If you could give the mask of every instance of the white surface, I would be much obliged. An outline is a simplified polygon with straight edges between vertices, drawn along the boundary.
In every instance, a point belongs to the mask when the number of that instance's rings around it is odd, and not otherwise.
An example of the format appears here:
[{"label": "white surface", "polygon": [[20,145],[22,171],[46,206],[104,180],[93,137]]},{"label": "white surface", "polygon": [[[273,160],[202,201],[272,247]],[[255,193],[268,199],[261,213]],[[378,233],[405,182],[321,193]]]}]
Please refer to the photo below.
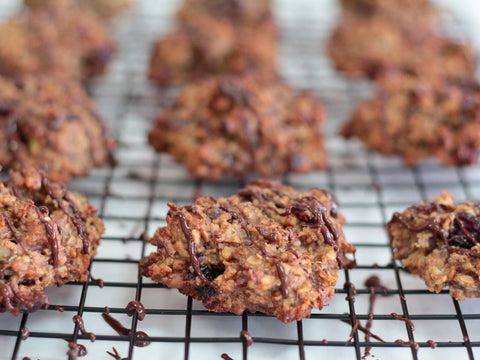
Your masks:
[{"label": "white surface", "polygon": [[[100,312],[91,311],[108,306],[119,311],[135,298],[137,277],[136,261],[144,255],[138,236],[147,228],[149,236],[164,223],[167,200],[183,204],[189,202],[194,192],[194,185],[182,167],[166,156],[157,157],[146,143],[146,134],[156,111],[173,98],[174,92],[157,90],[145,77],[148,56],[153,40],[173,27],[172,16],[177,0],[144,0],[125,18],[118,23],[119,54],[104,77],[95,81],[93,89],[100,111],[110,123],[119,142],[118,155],[121,164],[111,172],[107,169],[96,170],[89,178],[74,180],[72,188],[89,193],[92,202],[100,208],[108,230],[91,269],[93,275],[110,283],[102,289],[90,284],[86,297],[84,318],[87,330],[95,332],[99,337],[116,334],[103,322]],[[356,142],[346,142],[335,135],[335,130],[344,119],[357,99],[368,95],[370,88],[364,81],[351,82],[343,78],[331,68],[322,46],[336,20],[337,9],[333,0],[283,0],[277,2],[276,12],[282,27],[282,72],[289,83],[300,88],[314,88],[329,109],[328,142],[330,165],[328,171],[302,175],[292,175],[286,179],[296,188],[322,187],[333,190],[348,221],[345,231],[348,240],[357,245],[356,258],[360,268],[349,271],[350,279],[362,293],[356,296],[355,311],[364,326],[368,308],[368,299],[363,282],[375,273],[389,289],[396,290],[398,286],[393,269],[372,269],[372,264],[387,265],[392,259],[383,225],[393,212],[422,199],[427,199],[444,189],[455,192],[458,199],[480,200],[480,168],[476,166],[458,170],[446,169],[429,162],[414,169],[403,169],[398,159],[369,154]],[[407,294],[405,298],[410,315],[416,318],[429,313],[444,318],[435,320],[415,320],[415,341],[463,341],[451,298],[445,294],[426,294],[423,281],[401,271],[400,276],[403,288],[408,292],[419,290],[421,294]],[[317,317],[302,321],[305,341],[330,341],[326,346],[305,346],[306,359],[355,359],[354,347],[334,346],[349,339],[350,327],[337,318],[350,312],[345,293],[336,294],[325,309],[313,312]],[[219,337],[232,339],[230,343],[212,343],[192,342],[190,349],[190,359],[219,359],[224,351],[237,360],[242,358],[242,346],[238,339],[242,317],[194,314],[192,318],[191,337],[197,339]],[[72,317],[77,311],[41,311],[29,315],[27,325],[33,335],[21,344],[18,360],[27,355],[33,359],[65,359],[67,348],[65,340],[37,338],[33,334],[46,331],[71,335],[74,328]],[[142,290],[141,302],[152,312],[137,327],[153,337],[184,338],[186,315],[154,314],[160,310],[186,310],[187,298],[174,290],[147,287]],[[374,315],[384,317],[374,321],[372,331],[388,341],[408,338],[404,323],[389,317],[392,312],[402,313],[400,296],[396,294],[389,297],[378,297]],[[273,318],[248,316],[249,331],[254,338],[297,340],[296,323],[285,325]],[[180,342],[157,342],[145,348],[134,348],[134,359],[183,359],[184,343]],[[248,350],[248,359],[298,359],[298,347],[294,345],[265,344],[256,341]],[[452,1],[440,1],[462,14],[466,30],[479,41],[478,2],[474,0]],[[80,339],[89,352],[85,359],[112,359],[105,352],[115,346],[123,357],[128,353],[128,341],[98,340],[94,343]],[[70,284],[60,288],[47,289],[52,304],[78,306],[82,286]],[[468,359],[465,347],[453,348],[420,348],[419,359]],[[480,342],[479,300],[475,299],[460,303],[463,313],[477,318],[466,321],[471,341]],[[410,359],[410,348],[375,348],[371,352],[378,359]],[[209,195],[230,195],[238,188],[238,183],[206,184],[202,190]],[[0,336],[0,359],[10,359],[16,336]],[[22,318],[0,313],[0,329],[18,330]],[[12,11],[12,1],[1,1],[0,16]],[[129,328],[132,320],[124,314],[113,315]],[[110,196],[103,197],[106,182],[111,177]],[[341,290],[345,281],[345,273],[341,271],[337,288]],[[145,178],[134,180],[127,175],[133,172]],[[200,303],[194,303],[193,310],[205,310]],[[114,287],[119,282],[128,282],[130,287]],[[153,193],[154,197],[150,212],[148,199]],[[153,176],[157,179],[153,185],[147,180]],[[148,245],[145,254],[155,249]],[[363,334],[358,332],[359,340],[363,341]],[[129,260],[119,264],[113,260]],[[143,284],[152,284],[147,278]],[[474,352],[480,357],[477,347]]]}]

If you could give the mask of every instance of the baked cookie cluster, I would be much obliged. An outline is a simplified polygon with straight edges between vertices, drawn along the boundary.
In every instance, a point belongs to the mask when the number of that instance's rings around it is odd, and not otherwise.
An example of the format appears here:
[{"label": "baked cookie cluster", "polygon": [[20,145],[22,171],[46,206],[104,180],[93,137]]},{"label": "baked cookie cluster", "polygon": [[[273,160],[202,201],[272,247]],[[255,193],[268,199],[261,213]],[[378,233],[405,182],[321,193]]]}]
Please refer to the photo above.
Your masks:
[{"label": "baked cookie cluster", "polygon": [[178,30],[161,38],[155,45],[150,64],[150,78],[160,84],[187,83],[173,105],[159,112],[154,126],[149,135],[149,141],[156,151],[169,153],[184,164],[193,177],[218,181],[226,177],[242,178],[254,174],[270,177],[295,172],[305,172],[326,167],[327,159],[323,138],[324,111],[322,106],[311,92],[296,94],[278,78],[276,69],[278,38],[277,29],[270,7],[270,1],[206,0],[185,0],[177,13]]},{"label": "baked cookie cluster", "polygon": [[159,228],[149,241],[159,249],[140,261],[140,270],[157,283],[161,283],[203,302],[209,310],[239,314],[246,310],[273,315],[285,323],[308,317],[313,308],[321,309],[333,295],[337,277],[337,271],[350,262],[343,255],[354,251],[354,247],[345,241],[341,226],[345,221],[329,191],[314,189],[300,193],[275,181],[262,180],[250,183],[231,197],[215,199],[211,197],[198,198],[194,204],[181,207],[171,204],[166,227]]},{"label": "baked cookie cluster", "polygon": [[228,0],[220,1],[213,0],[203,1],[185,0],[177,13],[178,29],[160,38],[154,46],[150,61],[149,77],[158,84],[165,85],[183,83],[208,75],[231,74],[243,74],[247,72],[255,72],[260,73],[265,77],[276,77],[278,34],[277,27],[271,12],[269,0],[249,1]]},{"label": "baked cookie cluster", "polygon": [[[33,311],[49,303],[45,288],[54,285],[60,286],[69,281],[87,281],[91,258],[96,252],[104,227],[102,222],[96,215],[97,211],[83,195],[68,191],[65,184],[74,176],[86,176],[94,166],[102,166],[108,161],[113,162],[112,154],[114,143],[97,111],[93,102],[83,88],[83,82],[104,72],[116,49],[103,21],[93,9],[93,1],[86,1],[79,5],[75,2],[57,0],[27,1],[29,6],[0,25],[0,169],[10,169],[10,176],[0,184],[0,312],[10,312],[16,315],[23,311]],[[104,12],[105,17],[113,16],[113,6],[110,13]]]},{"label": "baked cookie cluster", "polygon": [[46,5],[63,6],[69,4],[77,4],[75,5],[94,12],[99,18],[106,21],[110,21],[117,17],[131,6],[131,0],[84,0],[80,1],[68,0],[24,0],[24,5],[31,7],[43,7]]},{"label": "baked cookie cluster", "polygon": [[475,81],[467,79],[458,81],[450,80],[443,82],[442,86],[424,83],[419,84],[406,77],[401,77],[389,85],[395,89],[391,91],[384,88],[372,99],[362,101],[355,109],[350,120],[341,130],[341,134],[348,138],[354,136],[360,139],[370,149],[388,155],[400,155],[405,165],[411,166],[426,158],[435,157],[444,165],[464,165],[476,163],[480,152],[480,85]]},{"label": "baked cookie cluster", "polygon": [[82,5],[66,0],[51,0],[37,1],[25,1],[29,6],[0,25],[0,136],[0,165],[5,169],[19,169],[24,166],[45,170],[52,180],[68,182],[71,176],[87,176],[91,168],[113,162],[112,154],[114,143],[96,109],[93,102],[83,90],[83,82],[104,72],[116,49],[116,45],[108,33],[105,24],[85,1]]},{"label": "baked cookie cluster", "polygon": [[0,164],[4,167],[17,170],[23,167],[42,169],[49,174],[50,180],[68,182],[72,176],[86,176],[94,166],[101,166],[108,162],[112,162],[114,141],[108,134],[102,121],[96,110],[92,100],[87,96],[83,88],[76,82],[59,80],[46,76],[24,78],[20,83],[0,77]]},{"label": "baked cookie cluster", "polygon": [[387,226],[392,246],[394,250],[394,258],[401,260],[402,264],[413,274],[422,277],[430,291],[439,292],[444,288],[448,288],[451,296],[458,300],[463,300],[468,297],[480,297],[480,284],[478,280],[480,275],[480,205],[469,202],[455,204],[451,194],[443,192],[441,197],[435,197],[431,203],[424,203],[410,207],[401,213],[395,213]]},{"label": "baked cookie cluster", "polygon": [[241,178],[254,173],[269,177],[294,172],[305,172],[326,167],[327,157],[323,140],[324,108],[310,92],[295,94],[293,90],[279,81],[264,82],[252,76],[232,76],[210,77],[185,86],[175,103],[158,114],[155,124],[149,135],[149,142],[157,151],[170,153],[179,161],[183,163],[193,177],[217,180],[227,177]]},{"label": "baked cookie cluster", "polygon": [[10,312],[17,315],[20,311],[33,311],[49,303],[48,298],[44,291],[46,287],[55,285],[59,286],[70,281],[86,281],[88,277],[88,268],[92,257],[96,252],[100,237],[104,230],[103,222],[96,216],[96,210],[83,195],[68,191],[63,184],[51,182],[44,173],[31,169],[12,172],[9,178],[0,184],[0,312]]},{"label": "baked cookie cluster", "polygon": [[352,76],[368,76],[376,81],[379,89],[375,97],[360,103],[340,133],[348,138],[357,137],[370,149],[389,155],[398,155],[402,157],[405,165],[411,166],[424,158],[437,157],[442,164],[458,166],[477,163],[480,144],[476,128],[478,117],[478,90],[480,86],[475,79],[475,58],[471,46],[437,35],[440,24],[438,11],[428,0],[416,1],[404,0],[388,1],[366,0],[354,1],[344,0],[342,17],[330,40],[329,53],[337,68]]}]

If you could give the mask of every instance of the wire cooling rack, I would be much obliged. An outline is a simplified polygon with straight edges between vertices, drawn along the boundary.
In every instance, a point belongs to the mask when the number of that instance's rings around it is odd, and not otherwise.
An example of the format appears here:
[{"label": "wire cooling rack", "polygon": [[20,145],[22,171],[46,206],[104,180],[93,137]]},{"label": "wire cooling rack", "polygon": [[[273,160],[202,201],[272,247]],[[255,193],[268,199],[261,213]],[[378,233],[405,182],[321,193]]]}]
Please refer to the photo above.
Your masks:
[{"label": "wire cooling rack", "polygon": [[[457,201],[468,199],[480,202],[480,166],[446,170],[431,161],[410,169],[403,168],[398,158],[388,158],[367,152],[355,141],[346,142],[335,134],[338,127],[358,100],[372,93],[371,85],[364,81],[348,81],[334,71],[322,48],[335,21],[338,11],[334,0],[284,0],[276,2],[276,13],[282,28],[282,55],[281,72],[290,84],[299,89],[312,88],[328,107],[327,143],[331,163],[326,171],[284,177],[280,180],[301,190],[313,187],[325,188],[333,191],[348,222],[344,229],[348,240],[356,246],[357,268],[340,272],[335,294],[327,308],[312,313],[312,318],[286,325],[273,318],[258,314],[233,315],[207,312],[202,305],[172,289],[167,289],[139,276],[137,260],[156,249],[143,241],[144,234],[151,236],[157,227],[165,224],[168,201],[186,205],[198,194],[229,196],[241,186],[240,182],[209,183],[192,181],[183,168],[166,155],[157,156],[146,143],[146,135],[156,111],[173,100],[179,89],[156,89],[145,77],[148,56],[152,42],[173,27],[173,13],[179,1],[169,0],[143,0],[116,24],[116,35],[120,45],[120,52],[106,75],[92,84],[91,91],[118,141],[118,168],[94,170],[91,176],[73,181],[72,189],[85,192],[97,207],[107,229],[91,269],[92,278],[85,284],[74,283],[47,290],[52,305],[47,309],[16,317],[0,313],[0,359],[67,359],[68,340],[85,346],[88,352],[84,359],[113,359],[105,351],[116,352],[121,356],[136,359],[220,359],[224,352],[234,359],[361,359],[369,347],[371,355],[365,358],[390,359],[480,359],[480,300],[454,301],[445,290],[438,294],[429,293],[421,280],[407,273],[392,256],[384,226],[393,213],[421,200],[429,200],[443,189],[453,193]],[[370,293],[364,281],[372,275],[378,276],[388,291],[377,290],[371,332],[385,340],[381,342],[372,337],[367,341],[361,329],[367,326]],[[101,319],[107,305],[111,315],[134,333],[142,330],[149,335],[151,343],[148,347],[135,347],[135,335],[119,336]],[[148,311],[144,321],[129,316],[125,307],[130,300],[140,300]],[[72,319],[74,315],[82,315],[87,330],[96,333],[96,342],[90,342],[88,335],[83,335]],[[20,6],[15,1],[1,1],[0,16],[6,16]],[[254,343],[249,348],[240,334],[240,330],[249,330]],[[416,329],[393,317],[392,312],[411,321]],[[346,282],[351,282],[358,291],[353,297],[351,288],[343,289]],[[29,338],[22,340],[22,328],[29,328]],[[104,287],[95,279],[103,279]],[[54,305],[64,308],[61,313]]]}]

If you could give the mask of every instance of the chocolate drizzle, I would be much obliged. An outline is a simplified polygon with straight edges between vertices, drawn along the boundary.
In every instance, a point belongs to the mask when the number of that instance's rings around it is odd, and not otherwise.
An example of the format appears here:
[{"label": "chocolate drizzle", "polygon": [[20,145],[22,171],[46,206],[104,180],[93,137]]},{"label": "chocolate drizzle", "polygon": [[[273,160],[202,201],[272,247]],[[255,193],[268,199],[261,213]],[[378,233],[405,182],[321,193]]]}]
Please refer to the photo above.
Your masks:
[{"label": "chocolate drizzle", "polygon": [[[103,313],[102,316],[109,326],[110,325],[119,335],[126,336],[130,336],[131,330],[125,327],[117,320],[107,313]],[[148,341],[149,337],[144,331],[138,331],[134,334],[137,338],[146,339],[142,341],[138,340],[133,344],[138,347],[144,347],[148,346],[152,342]]]},{"label": "chocolate drizzle", "polygon": [[69,349],[69,352],[68,350],[67,355],[71,356],[72,358],[83,357],[87,355],[88,353],[85,346],[84,345],[75,343],[76,342],[69,341],[68,345]]},{"label": "chocolate drizzle", "polygon": [[[379,277],[375,275],[371,275],[365,282],[365,286],[367,286],[370,294],[369,301],[368,318],[365,329],[365,341],[368,342],[370,341],[370,337],[373,337],[379,341],[384,342],[381,338],[372,334],[371,330],[373,323],[373,314],[374,306],[376,299],[376,291],[381,290],[383,296],[388,296],[387,290],[389,290],[385,286],[381,284]],[[366,347],[365,352],[362,358],[363,359],[370,355],[371,347]]]},{"label": "chocolate drizzle", "polygon": [[357,329],[359,325],[359,320],[357,319],[355,319],[355,321],[352,327],[349,337],[345,343],[345,346],[347,346],[352,340],[354,336],[355,332]]},{"label": "chocolate drizzle", "polygon": [[246,341],[247,347],[250,347],[253,343],[253,339],[251,335],[248,331],[244,330],[243,329],[240,333],[240,337],[244,339]]},{"label": "chocolate drizzle", "polygon": [[6,215],[2,214],[1,214],[5,222],[5,223],[9,229],[9,230],[11,233],[12,238],[14,239],[16,243],[19,243],[21,239],[17,236],[15,227],[13,225],[11,221]]},{"label": "chocolate drizzle", "polygon": [[94,333],[92,332],[87,332],[85,328],[84,322],[82,317],[78,315],[74,315],[76,316],[73,316],[73,321],[79,325],[79,328],[83,336],[84,335],[88,335],[90,339],[91,342],[94,342],[96,338]]},{"label": "chocolate drizzle", "polygon": [[59,261],[59,255],[58,242],[57,242],[55,229],[49,221],[43,217],[48,217],[49,213],[48,208],[44,206],[37,207],[32,203],[33,207],[37,214],[40,221],[44,226],[49,244],[51,252],[51,258],[53,267],[58,267]]},{"label": "chocolate drizzle", "polygon": [[129,311],[128,315],[132,317],[134,311],[135,313],[136,311],[138,320],[141,321],[145,318],[146,314],[146,311],[142,303],[138,301],[131,301],[127,304],[126,309]]},{"label": "chocolate drizzle", "polygon": [[113,353],[108,351],[106,351],[107,354],[111,356],[116,360],[128,360],[128,358],[122,358],[119,354],[115,347],[112,347]]},{"label": "chocolate drizzle", "polygon": [[396,313],[391,313],[391,316],[397,320],[403,321],[404,322],[411,327],[411,330],[414,331],[415,329],[415,327],[412,321],[409,319],[401,317]]},{"label": "chocolate drizzle", "polygon": [[[475,257],[480,257],[480,254],[471,251],[472,247],[479,243],[480,237],[480,221],[478,217],[465,212],[454,213],[454,219],[448,233],[442,228],[436,219],[432,217],[425,219],[425,223],[417,226],[412,223],[412,219],[409,219],[404,215],[397,212],[394,213],[390,224],[395,221],[399,222],[408,229],[415,232],[430,231],[445,244],[446,249],[450,252],[469,255]],[[410,207],[412,218],[415,218],[418,212],[429,215],[432,211],[443,212],[440,204],[434,202],[433,203]]]},{"label": "chocolate drizzle", "polygon": [[[56,188],[52,186],[50,182],[47,178],[44,172],[39,172],[42,177],[42,184],[43,188],[50,197],[56,201],[59,208],[71,219],[77,230],[78,235],[82,241],[83,245],[83,252],[88,255],[89,244],[89,240],[87,234],[86,226],[81,216],[81,214],[65,187],[61,187],[62,195],[63,196],[59,196]],[[73,214],[64,206],[63,199],[67,202],[73,213]]]},{"label": "chocolate drizzle", "polygon": [[340,235],[332,222],[327,215],[327,210],[326,206],[313,196],[306,196],[295,202],[291,205],[288,208],[282,215],[286,216],[293,214],[300,220],[307,223],[320,228],[320,231],[325,242],[333,247],[337,255],[336,255],[338,266],[341,267],[343,263],[338,248],[338,240]]},{"label": "chocolate drizzle", "polygon": [[100,288],[103,288],[105,285],[104,280],[100,278],[94,278],[90,273],[90,277],[92,281],[97,283]]},{"label": "chocolate drizzle", "polygon": [[353,284],[353,283],[350,282],[348,280],[344,285],[344,289],[346,290],[348,295],[346,296],[345,300],[350,300],[355,301],[355,295],[357,295],[357,290]]},{"label": "chocolate drizzle", "polygon": [[24,340],[28,339],[28,338],[30,334],[29,329],[26,327],[22,327],[20,331],[21,331],[22,336],[22,340]]},{"label": "chocolate drizzle", "polygon": [[222,353],[221,356],[222,359],[225,360],[235,360],[228,355],[229,354],[224,353]]},{"label": "chocolate drizzle", "polygon": [[179,210],[176,214],[188,244],[188,250],[193,268],[197,276],[206,284],[215,288],[217,287],[216,284],[209,280],[201,270],[201,266],[200,261],[196,253],[195,244],[191,229],[188,223],[186,216]]},{"label": "chocolate drizzle", "polygon": [[417,342],[413,341],[406,341],[399,339],[395,340],[395,344],[396,343],[403,346],[409,346],[414,347],[417,351],[419,348],[419,344]]}]

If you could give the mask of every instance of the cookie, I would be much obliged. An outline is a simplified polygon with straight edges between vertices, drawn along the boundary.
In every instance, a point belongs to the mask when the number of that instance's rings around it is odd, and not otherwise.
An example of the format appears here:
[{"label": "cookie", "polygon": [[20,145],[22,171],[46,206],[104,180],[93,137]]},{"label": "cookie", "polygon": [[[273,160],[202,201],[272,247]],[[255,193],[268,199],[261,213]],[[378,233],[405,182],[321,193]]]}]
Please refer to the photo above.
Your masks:
[{"label": "cookie", "polygon": [[92,101],[80,85],[74,82],[62,81],[49,77],[39,77],[26,78],[21,82],[17,83],[0,77],[0,165],[6,168],[19,169],[24,166],[30,166],[38,169],[43,168],[52,180],[66,182],[73,176],[86,176],[94,166],[101,166],[113,160],[112,155],[114,141],[108,134],[102,121],[96,111]]},{"label": "cookie", "polygon": [[184,0],[177,14],[177,19],[181,22],[185,22],[185,19],[188,18],[189,14],[207,14],[213,17],[219,18],[223,17],[235,22],[248,22],[252,23],[261,21],[268,17],[271,17],[271,10],[272,0]]},{"label": "cookie", "polygon": [[11,18],[0,26],[0,75],[15,79],[19,79],[31,75],[51,75],[65,79],[84,80],[104,72],[106,66],[114,54],[116,46],[108,34],[104,25],[95,14],[87,10],[72,6],[44,6],[26,10]]},{"label": "cookie", "polygon": [[199,2],[197,6],[185,7],[178,14],[180,25],[177,30],[162,37],[155,44],[150,60],[149,78],[161,85],[182,83],[202,77],[215,74],[242,74],[250,72],[262,73],[262,77],[275,77],[278,51],[278,31],[274,20],[269,10],[259,19],[252,19],[250,15],[245,15],[245,20],[241,17],[233,17],[227,6],[218,6],[217,11],[212,11],[214,15],[202,8],[203,2]]},{"label": "cookie", "polygon": [[250,174],[258,173],[268,177],[294,172],[306,172],[316,169],[323,169],[328,161],[323,139],[323,124],[325,120],[323,107],[311,93],[295,94],[293,90],[279,81],[267,81],[251,76],[216,76],[186,85],[174,105],[161,111],[158,115],[154,126],[149,135],[149,143],[159,152],[167,152],[184,165],[193,177],[217,180],[227,177],[242,178]]},{"label": "cookie", "polygon": [[70,192],[62,185],[50,181],[43,173],[32,169],[13,172],[7,180],[0,184],[0,312],[10,312],[16,315],[23,311],[33,311],[49,303],[48,297],[44,292],[45,288],[54,285],[60,286],[69,281],[88,281],[88,268],[92,257],[96,252],[100,237],[104,230],[103,222],[95,215],[97,211],[82,194]]},{"label": "cookie", "polygon": [[400,260],[405,268],[424,279],[428,289],[433,292],[438,292],[447,287],[451,296],[458,300],[462,300],[468,297],[480,297],[480,205],[469,202],[455,204],[451,194],[444,191],[440,197],[435,197],[431,203],[423,203],[408,208],[401,213],[395,213],[387,227],[394,253],[394,258]]},{"label": "cookie", "polygon": [[157,283],[161,283],[203,302],[204,306],[212,311],[242,314],[245,310],[273,315],[285,323],[308,317],[313,308],[321,309],[333,295],[338,269],[350,263],[342,254],[354,252],[354,247],[345,241],[341,227],[344,221],[331,194],[324,190],[314,189],[301,193],[276,181],[261,180],[250,183],[231,197],[215,199],[211,197],[198,198],[194,205],[179,207],[170,203],[166,227],[159,228],[149,241],[158,247],[158,251],[142,259],[140,263],[141,272]]},{"label": "cookie", "polygon": [[80,6],[91,10],[102,19],[109,21],[118,16],[131,6],[131,0],[84,0],[75,2],[71,0],[24,0],[24,4],[29,7],[46,6],[62,6],[76,4],[76,6]]},{"label": "cookie", "polygon": [[435,5],[429,0],[396,0],[392,1],[374,0],[340,0],[342,8],[342,12],[360,18],[367,18],[371,16],[380,16],[387,19],[407,32],[431,32],[437,24],[439,19],[439,12]]},{"label": "cookie", "polygon": [[397,78],[395,82],[384,88],[374,98],[361,102],[354,111],[348,123],[343,126],[341,134],[347,138],[357,137],[370,149],[386,155],[398,155],[402,157],[405,165],[411,166],[428,157],[436,157],[443,165],[458,166],[477,163],[480,149],[480,85],[472,79],[449,79],[443,82],[441,86],[434,85],[404,76]]},{"label": "cookie", "polygon": [[375,79],[384,73],[390,71],[401,71],[407,74],[416,73],[429,78],[433,76],[453,76],[457,77],[472,76],[475,70],[475,59],[471,47],[445,38],[439,37],[430,32],[424,31],[415,31],[408,33],[384,16],[375,15],[364,19],[356,16],[346,15],[333,32],[328,44],[328,52],[337,70],[341,71],[352,77],[360,77],[365,76]]}]

